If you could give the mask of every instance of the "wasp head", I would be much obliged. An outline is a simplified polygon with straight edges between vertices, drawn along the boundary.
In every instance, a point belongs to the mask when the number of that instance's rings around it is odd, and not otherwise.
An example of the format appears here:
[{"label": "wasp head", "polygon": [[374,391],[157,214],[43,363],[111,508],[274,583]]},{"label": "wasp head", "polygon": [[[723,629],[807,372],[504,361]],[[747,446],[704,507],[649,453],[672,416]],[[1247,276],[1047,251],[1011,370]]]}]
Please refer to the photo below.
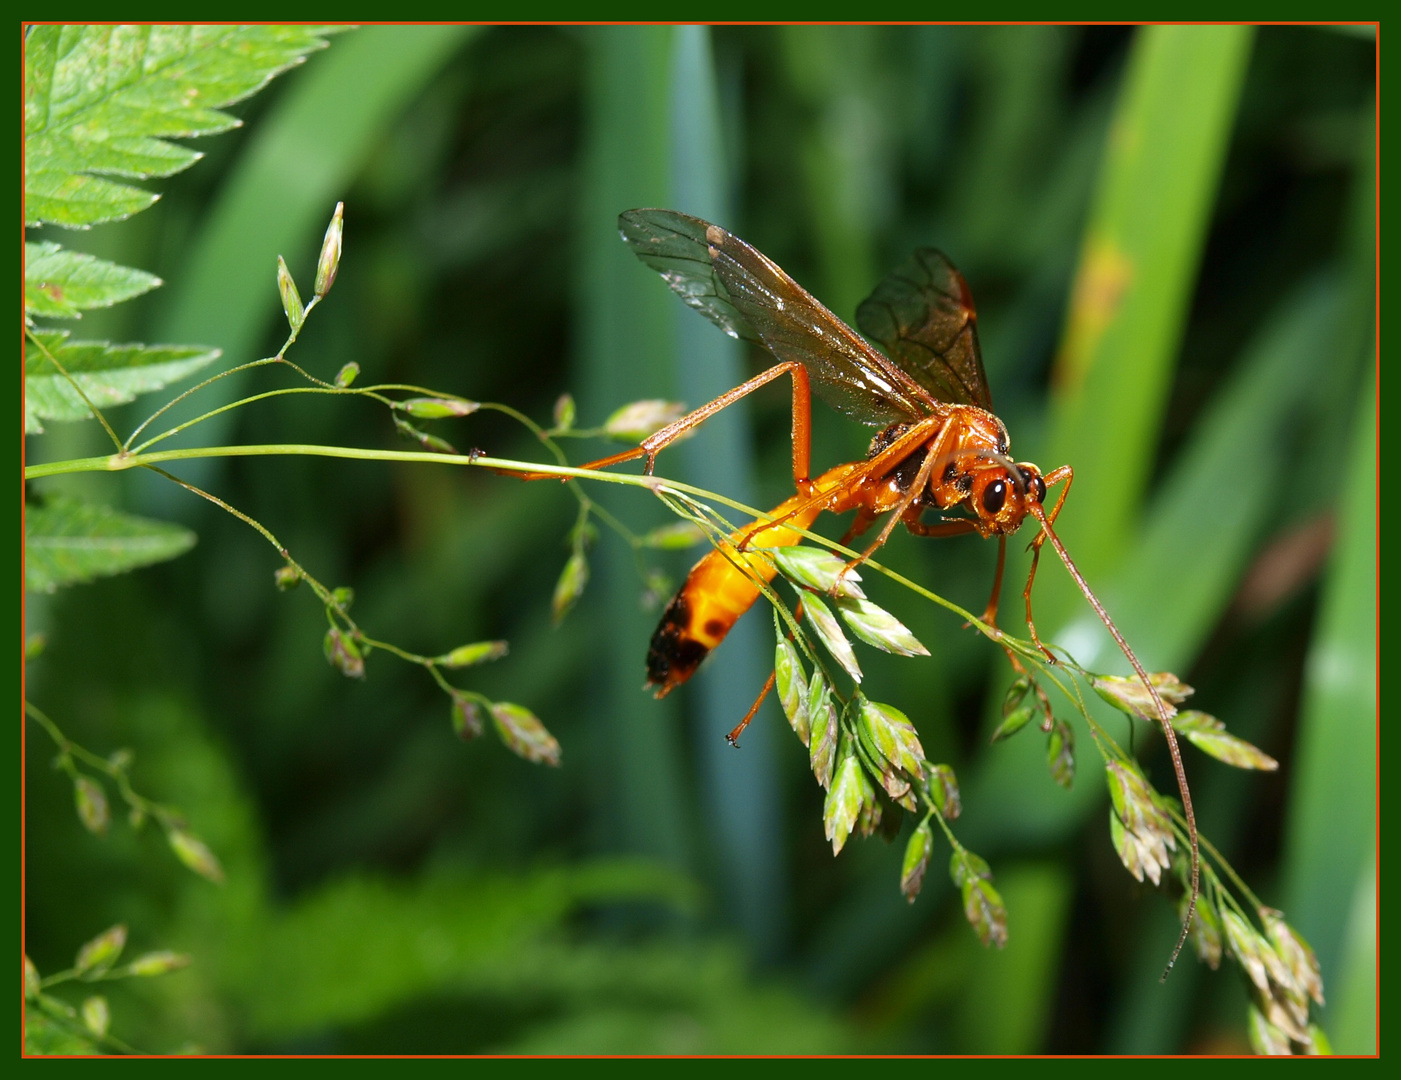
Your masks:
[{"label": "wasp head", "polygon": [[966,502],[975,514],[978,531],[985,537],[1015,533],[1029,512],[1031,503],[1044,503],[1046,486],[1039,468],[1034,464],[1023,462],[1012,465],[988,463],[972,471],[972,481]]}]

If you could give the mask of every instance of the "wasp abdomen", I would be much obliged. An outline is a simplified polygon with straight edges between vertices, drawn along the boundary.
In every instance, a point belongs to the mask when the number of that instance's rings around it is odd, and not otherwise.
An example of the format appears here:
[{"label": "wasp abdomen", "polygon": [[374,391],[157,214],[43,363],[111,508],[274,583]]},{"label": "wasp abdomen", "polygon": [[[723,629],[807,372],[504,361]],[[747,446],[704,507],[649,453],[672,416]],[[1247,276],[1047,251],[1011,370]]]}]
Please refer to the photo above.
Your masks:
[{"label": "wasp abdomen", "polygon": [[648,685],[657,687],[656,697],[664,697],[673,688],[687,681],[712,649],[719,645],[738,619],[753,605],[761,593],[761,584],[774,579],[776,567],[762,549],[791,546],[803,541],[798,529],[806,529],[828,505],[819,498],[825,492],[838,490],[855,467],[843,464],[816,479],[809,497],[794,496],[781,504],[768,515],[779,523],[760,527],[751,524],[734,532],[693,567],[682,587],[668,605],[651,640],[647,658]]}]

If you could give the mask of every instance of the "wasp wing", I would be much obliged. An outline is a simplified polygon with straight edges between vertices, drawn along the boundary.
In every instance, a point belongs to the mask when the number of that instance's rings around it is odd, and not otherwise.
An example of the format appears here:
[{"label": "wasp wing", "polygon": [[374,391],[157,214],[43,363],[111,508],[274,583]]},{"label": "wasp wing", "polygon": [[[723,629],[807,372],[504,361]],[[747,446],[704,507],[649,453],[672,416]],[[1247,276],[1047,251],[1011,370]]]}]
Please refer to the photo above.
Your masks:
[{"label": "wasp wing", "polygon": [[760,343],[781,360],[803,363],[819,395],[835,408],[865,423],[882,424],[897,420],[919,420],[936,405],[925,388],[873,348],[762,253],[720,227],[675,211],[656,209],[627,210],[618,220],[622,236],[642,261],[658,271],[680,298],[733,336]]},{"label": "wasp wing", "polygon": [[642,262],[659,273],[670,288],[689,306],[698,311],[731,336],[763,345],[762,339],[733,304],[711,261],[706,238],[707,223],[700,219],[669,210],[638,209],[626,211],[618,217],[620,235]]},{"label": "wasp wing", "polygon": [[905,263],[887,276],[857,309],[857,324],[861,331],[881,345],[896,365],[940,401],[975,405],[991,412],[991,398],[980,354],[973,301],[965,279],[944,254],[932,248],[920,248]]}]

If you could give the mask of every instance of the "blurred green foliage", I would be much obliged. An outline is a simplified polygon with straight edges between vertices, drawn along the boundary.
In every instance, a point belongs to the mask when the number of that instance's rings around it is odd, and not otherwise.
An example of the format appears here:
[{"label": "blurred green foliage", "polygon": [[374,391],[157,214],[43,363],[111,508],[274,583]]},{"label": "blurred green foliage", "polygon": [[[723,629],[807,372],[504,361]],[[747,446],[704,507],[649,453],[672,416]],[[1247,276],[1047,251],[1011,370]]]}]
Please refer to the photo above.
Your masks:
[{"label": "blurred green foliage", "polygon": [[[1321,1016],[1338,1052],[1372,1052],[1368,916],[1375,814],[1374,41],[1324,28],[373,28],[354,31],[239,109],[244,128],[200,143],[209,156],[132,221],[62,237],[71,246],[158,274],[168,287],[84,319],[84,337],[218,345],[229,366],[272,353],[285,335],[273,276],[278,253],[307,284],[331,204],[345,200],[345,252],[336,285],[291,357],[327,380],[341,367],[511,405],[546,424],[559,394],[574,393],[585,428],[630,399],[716,394],[756,363],[683,308],[616,238],[618,211],[659,204],[717,219],[769,255],[843,317],[914,246],[942,247],[973,286],[991,389],[1019,457],[1077,470],[1059,529],[1149,669],[1170,667],[1198,689],[1194,701],[1282,762],[1279,774],[1242,774],[1185,750],[1201,827],[1266,903],[1282,908],[1317,951],[1331,996]],[[374,655],[364,682],[344,679],[321,659],[322,615],[311,596],[274,590],[275,555],[243,524],[151,475],[76,476],[34,485],[178,522],[200,536],[193,552],[155,568],[28,600],[28,620],[50,643],[30,669],[28,692],[73,738],[102,753],[130,746],[139,790],[180,808],[226,869],[222,887],[182,871],[152,830],[84,834],[42,731],[27,731],[26,949],[42,973],[66,967],[78,945],[117,921],[131,926],[132,949],[175,948],[195,958],[182,972],[110,986],[113,1028],[141,1049],[318,1052],[1244,1052],[1247,994],[1234,967],[1211,973],[1185,957],[1164,987],[1156,981],[1176,931],[1174,908],[1126,875],[1109,845],[1098,770],[1085,767],[1070,794],[1053,784],[1034,738],[986,745],[1010,673],[997,650],[942,611],[876,579],[870,588],[934,653],[917,661],[862,652],[869,686],[910,715],[931,758],[952,763],[965,785],[960,835],[991,862],[1010,914],[1007,949],[984,952],[938,873],[911,907],[897,889],[902,843],[854,842],[833,861],[804,752],[770,702],[735,754],[720,741],[761,683],[772,651],[763,616],[744,620],[693,687],[658,704],[638,690],[652,620],[633,555],[606,531],[592,547],[589,588],[559,628],[550,613],[576,507],[561,488],[457,469],[289,458],[206,461],[175,469],[263,522],[323,581],[355,587],[357,619],[377,636],[432,656],[467,640],[510,639],[510,656],[472,673],[483,694],[522,701],[562,742],[561,768],[531,767],[492,741],[457,742],[444,699],[419,670]],[[738,405],[660,461],[657,471],[768,505],[790,493],[786,388]],[[196,429],[186,444],[292,442],[398,447],[391,424],[356,399],[267,401]],[[993,545],[894,535],[881,560],[974,611],[991,581]],[[1086,663],[1117,672],[1058,567],[1043,560],[1037,591],[1043,628]],[[436,431],[499,457],[538,457],[531,434],[484,411]],[[813,457],[819,468],[862,455],[870,432],[818,406]],[[97,425],[57,425],[30,445],[30,462],[104,452]],[[639,532],[667,520],[653,500],[621,489],[597,497]],[[646,563],[678,581],[690,555],[652,553]],[[111,411],[119,430],[147,415],[147,399]],[[1170,791],[1167,756],[1150,744],[1149,775]],[[1019,623],[1012,558],[1002,621]]]}]

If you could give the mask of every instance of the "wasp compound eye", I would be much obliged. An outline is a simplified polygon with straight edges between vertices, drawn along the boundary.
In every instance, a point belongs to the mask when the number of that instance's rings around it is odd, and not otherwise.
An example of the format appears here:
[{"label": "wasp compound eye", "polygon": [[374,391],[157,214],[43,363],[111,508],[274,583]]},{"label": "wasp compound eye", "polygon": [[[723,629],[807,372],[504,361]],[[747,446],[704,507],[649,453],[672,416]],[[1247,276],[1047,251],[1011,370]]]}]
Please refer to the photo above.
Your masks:
[{"label": "wasp compound eye", "polygon": [[1007,489],[1006,481],[998,479],[987,485],[983,492],[982,503],[985,510],[991,514],[997,514],[1005,504]]},{"label": "wasp compound eye", "polygon": [[1033,476],[1029,485],[1032,496],[1037,503],[1044,503],[1046,495],[1046,486],[1044,480],[1038,476]]}]

